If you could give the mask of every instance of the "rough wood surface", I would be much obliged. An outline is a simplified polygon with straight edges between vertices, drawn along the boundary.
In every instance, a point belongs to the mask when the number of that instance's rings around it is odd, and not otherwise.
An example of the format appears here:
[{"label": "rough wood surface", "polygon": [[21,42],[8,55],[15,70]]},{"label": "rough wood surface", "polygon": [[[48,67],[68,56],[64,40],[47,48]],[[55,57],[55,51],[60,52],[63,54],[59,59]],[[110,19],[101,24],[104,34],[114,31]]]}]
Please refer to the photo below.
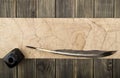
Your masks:
[{"label": "rough wood surface", "polygon": [[115,16],[113,17],[117,18],[120,18],[120,8],[118,7],[120,7],[119,3],[120,5],[120,0],[115,0],[115,6],[114,4],[115,11],[114,12]]},{"label": "rough wood surface", "polygon": [[57,59],[56,62],[56,78],[77,78],[75,77],[76,75],[74,68],[75,68],[74,64],[74,60],[72,59]]},{"label": "rough wood surface", "polygon": [[55,75],[55,59],[37,59],[36,62],[36,78],[56,78]]},{"label": "rough wood surface", "polygon": [[38,0],[37,5],[37,14],[38,12],[37,17],[46,18],[46,17],[49,18],[55,17],[55,0]]},{"label": "rough wood surface", "polygon": [[31,18],[32,16],[32,18],[37,16],[37,9],[36,11],[37,7],[36,9],[37,5],[37,1],[35,0],[16,0],[16,15],[17,13],[16,17],[19,18]]},{"label": "rough wood surface", "polygon": [[92,18],[94,15],[94,0],[77,0],[75,10],[75,17],[80,18]]},{"label": "rough wood surface", "polygon": [[8,67],[3,61],[4,60],[0,59],[0,78],[17,78],[17,67],[11,69],[9,68]]},{"label": "rough wood surface", "polygon": [[95,0],[95,17],[98,18],[113,18],[114,16],[114,0]]},{"label": "rough wood surface", "polygon": [[13,0],[0,0],[0,17],[15,17],[16,16],[15,11],[15,6],[16,8],[15,2],[17,1]]},{"label": "rough wood surface", "polygon": [[56,0],[56,17],[59,18],[69,18],[74,17],[75,13],[74,14],[75,10],[75,1],[77,0]]},{"label": "rough wood surface", "polygon": [[18,78],[36,78],[36,68],[35,70],[36,66],[36,60],[34,59],[26,59],[22,61],[18,66]]},{"label": "rough wood surface", "polygon": [[113,59],[113,78],[119,78],[120,76],[120,59]]},{"label": "rough wood surface", "polygon": [[75,67],[74,68],[76,72],[75,71],[76,75],[76,78],[93,78],[93,68],[94,70],[93,65],[93,59],[77,59],[79,60],[75,60]]},{"label": "rough wood surface", "polygon": [[111,58],[110,60],[106,59],[108,60],[104,59],[95,59],[94,62],[94,78],[113,78],[113,73],[112,75],[113,71],[113,64]]},{"label": "rough wood surface", "polygon": [[86,50],[117,50],[117,54],[116,52],[114,55],[107,57],[110,58],[119,58],[120,55],[119,50],[119,41],[120,43],[119,30],[120,26],[119,19],[18,19],[12,18],[8,19],[0,19],[0,46],[1,54],[0,56],[1,58],[12,49],[16,47],[18,47],[22,50],[26,57],[27,58],[70,58],[72,57],[60,55],[43,52],[39,52],[35,50],[30,49],[25,47],[27,45],[35,46],[43,48],[52,50],[61,49],[67,49]]}]

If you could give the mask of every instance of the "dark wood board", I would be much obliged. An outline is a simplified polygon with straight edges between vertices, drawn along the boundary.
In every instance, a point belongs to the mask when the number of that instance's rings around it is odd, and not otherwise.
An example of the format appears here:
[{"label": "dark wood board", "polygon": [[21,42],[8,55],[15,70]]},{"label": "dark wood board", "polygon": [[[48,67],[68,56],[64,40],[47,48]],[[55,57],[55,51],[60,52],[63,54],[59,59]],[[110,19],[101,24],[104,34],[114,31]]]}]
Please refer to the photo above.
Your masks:
[{"label": "dark wood board", "polygon": [[120,76],[120,59],[113,59],[113,78],[119,78]]},{"label": "dark wood board", "polygon": [[95,18],[113,18],[114,16],[114,0],[95,0]]},{"label": "dark wood board", "polygon": [[93,78],[93,60],[89,59],[78,59],[80,60],[74,59],[57,59],[56,62],[56,78]]},{"label": "dark wood board", "polygon": [[94,59],[94,78],[112,78],[113,66],[112,60],[104,59]]},{"label": "dark wood board", "polygon": [[75,71],[74,67],[75,69],[74,61],[76,60],[70,59],[57,59],[56,62],[56,78],[75,78],[76,74]]},{"label": "dark wood board", "polygon": [[114,6],[115,4],[114,9],[114,17],[116,18],[120,18],[120,0],[114,0]]},{"label": "dark wood board", "polygon": [[4,17],[15,17],[16,16],[15,12],[16,8],[15,10],[16,6],[16,1],[14,0],[0,0],[0,17],[4,18],[2,17],[6,18]]},{"label": "dark wood board", "polygon": [[37,9],[36,11],[37,7],[36,9],[37,5],[37,1],[35,0],[16,0],[16,17],[19,18],[33,18],[37,17]]},{"label": "dark wood board", "polygon": [[36,78],[36,68],[35,70],[36,66],[36,59],[26,59],[22,61],[18,66],[18,78]]},{"label": "dark wood board", "polygon": [[76,74],[77,74],[76,78],[93,78],[93,59],[78,59],[80,60],[75,60],[75,64],[77,66],[73,68],[76,70]]},{"label": "dark wood board", "polygon": [[56,0],[56,7],[55,5],[56,9],[56,17],[59,18],[70,18],[74,17],[75,13],[75,6],[76,0]]},{"label": "dark wood board", "polygon": [[37,5],[37,17],[40,18],[54,18],[55,16],[55,0],[38,0]]},{"label": "dark wood board", "polygon": [[51,59],[37,59],[36,62],[36,78],[55,78],[55,60]]},{"label": "dark wood board", "polygon": [[75,13],[75,17],[78,18],[93,18],[94,10],[94,0],[76,0],[77,2],[76,1]]},{"label": "dark wood board", "polygon": [[11,68],[12,69],[8,68],[8,66],[2,61],[4,60],[0,59],[0,78],[16,78],[17,76],[17,67]]}]

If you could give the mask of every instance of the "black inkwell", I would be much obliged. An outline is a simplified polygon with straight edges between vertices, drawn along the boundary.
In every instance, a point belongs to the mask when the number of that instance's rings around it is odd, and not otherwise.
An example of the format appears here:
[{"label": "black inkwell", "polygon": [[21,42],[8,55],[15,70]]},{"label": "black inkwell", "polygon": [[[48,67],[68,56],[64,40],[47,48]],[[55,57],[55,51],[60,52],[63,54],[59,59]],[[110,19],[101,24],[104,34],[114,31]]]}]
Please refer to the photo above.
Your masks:
[{"label": "black inkwell", "polygon": [[3,59],[4,61],[7,65],[7,66],[11,68],[19,64],[24,57],[24,56],[21,51],[17,48],[14,49],[7,54]]}]

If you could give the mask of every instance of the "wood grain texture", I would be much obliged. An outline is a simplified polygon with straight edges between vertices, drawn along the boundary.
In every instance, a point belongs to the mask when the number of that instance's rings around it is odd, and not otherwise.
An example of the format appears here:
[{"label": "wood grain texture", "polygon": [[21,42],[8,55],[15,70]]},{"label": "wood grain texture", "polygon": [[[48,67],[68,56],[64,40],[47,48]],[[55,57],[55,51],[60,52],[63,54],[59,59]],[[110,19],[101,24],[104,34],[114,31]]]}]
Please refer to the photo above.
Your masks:
[{"label": "wood grain texture", "polygon": [[51,18],[55,17],[55,0],[38,0],[37,5],[37,10],[38,12],[37,17],[44,18]]},{"label": "wood grain texture", "polygon": [[59,18],[70,18],[74,17],[75,13],[74,14],[75,10],[75,5],[76,1],[75,3],[76,0],[56,0],[56,17]]},{"label": "wood grain texture", "polygon": [[[74,62],[74,67],[75,73],[74,71],[75,77],[76,78],[93,78],[93,59],[82,59],[78,60],[77,59],[73,60]],[[76,15],[73,15],[77,18],[87,18],[85,17],[90,18],[94,16],[94,10],[93,6],[94,8],[94,4],[93,0],[76,0],[75,8],[73,9],[75,9],[74,12],[75,10],[74,14]]]},{"label": "wood grain texture", "polygon": [[115,13],[114,17],[116,18],[120,18],[120,8],[118,7],[120,7],[119,3],[120,5],[120,0],[115,0],[115,4],[114,7],[115,5],[114,15]]},{"label": "wood grain texture", "polygon": [[15,5],[15,0],[0,0],[0,17],[15,17],[16,16],[15,11],[16,6]]},{"label": "wood grain texture", "polygon": [[37,59],[36,62],[36,78],[55,78],[55,60],[53,59]]},{"label": "wood grain texture", "polygon": [[[55,78],[55,59],[37,59],[36,62],[36,78]],[[37,18],[40,18],[38,17],[43,18],[51,18],[55,17],[55,0],[37,0]],[[39,37],[39,35],[38,37],[36,32],[36,37],[38,38],[37,42],[39,43],[39,39],[40,41]]]},{"label": "wood grain texture", "polygon": [[120,76],[120,59],[113,59],[113,78],[119,78]]},{"label": "wood grain texture", "polygon": [[72,59],[57,59],[56,62],[56,78],[75,78],[76,74],[74,68],[75,68],[74,64],[74,60]]},{"label": "wood grain texture", "polygon": [[16,0],[16,12],[17,16],[16,14],[17,18],[31,18],[32,16],[32,18],[37,16],[37,10],[36,12],[37,7],[36,9],[37,5],[36,3],[38,2],[35,0]]},{"label": "wood grain texture", "polygon": [[[16,47],[19,47],[23,52],[27,59],[28,58],[80,58],[78,57],[72,57],[68,56],[60,55],[49,53],[44,52],[40,53],[39,51],[34,50],[24,47],[27,45],[35,46],[43,48],[52,50],[61,49],[65,49],[84,50],[118,50],[116,51],[118,52],[113,55],[106,58],[119,58],[120,54],[119,52],[120,36],[119,38],[120,31],[119,33],[120,26],[119,19],[76,19],[48,19],[21,19],[10,18],[8,19],[1,19],[0,22],[0,46],[1,54],[0,56],[1,58],[12,49]],[[8,33],[9,31],[9,35]]]},{"label": "wood grain texture", "polygon": [[[86,69],[86,66],[83,67],[82,65],[83,63],[84,65],[85,61],[81,59],[82,60],[78,60],[74,59],[76,60],[71,59],[73,60],[65,59],[67,60],[60,59],[62,60],[58,59],[60,60],[56,60],[56,78],[87,78],[85,77],[89,78],[88,77],[91,78],[91,70],[90,72],[89,68],[87,72],[84,72],[84,69]],[[69,17],[84,17],[91,16],[92,18],[93,14],[87,15],[89,14],[83,14],[82,10],[85,5],[86,7],[85,7],[86,9],[89,5],[90,8],[89,3],[87,7],[87,2],[86,0],[86,2],[82,1],[85,3],[86,3],[86,4],[80,5],[82,4],[81,1],[77,0],[57,0],[56,3],[56,17],[60,17],[58,18],[65,17],[63,18],[67,17],[71,18]],[[87,60],[86,64],[87,63],[89,63],[87,66],[87,67],[91,67],[92,69],[91,62],[92,64],[91,60]],[[83,41],[82,39],[79,41]],[[84,44],[84,43],[85,42],[81,43]],[[80,71],[78,70],[81,69]],[[81,65],[81,68],[80,66]],[[87,76],[86,75],[87,73]]]},{"label": "wood grain texture", "polygon": [[94,12],[94,0],[77,0],[76,5],[75,12],[76,10],[75,14],[76,12],[75,17],[80,18],[92,18],[94,15],[93,16]]},{"label": "wood grain texture", "polygon": [[114,17],[114,0],[95,0],[95,17],[98,18],[110,18]]},{"label": "wood grain texture", "polygon": [[[109,3],[109,1],[111,1],[111,0],[107,0],[108,1],[107,3],[106,0],[101,0],[97,0],[98,2],[96,3],[100,4],[99,8],[100,7],[102,6],[102,10],[96,10],[95,13],[99,11],[101,11],[94,17],[114,17],[114,15],[119,18],[120,17],[119,12],[119,0],[115,0],[115,4],[116,5],[113,6],[114,3],[114,0],[112,2],[112,6],[111,6],[111,2]],[[37,13],[33,11],[33,13],[30,9],[28,12],[28,10],[31,5],[34,6],[33,4],[30,4],[30,6],[23,2],[24,3],[19,4],[18,2],[20,10],[18,11],[17,12],[17,17],[23,17],[21,18],[28,17],[43,17],[42,15],[44,15],[44,17],[52,17],[55,15],[52,16],[49,16],[52,13],[51,12],[41,12],[42,8],[41,10],[37,8],[40,11],[37,11]],[[84,17],[82,16],[88,17],[92,17],[91,14],[92,12],[90,11],[91,8],[91,4],[89,5],[87,5],[86,3],[90,4],[89,3],[89,1],[92,2],[89,0],[87,1],[84,0],[83,2],[83,4],[80,4],[82,0],[79,0],[80,3],[74,7],[78,6],[78,10],[74,9],[75,11],[73,16],[73,11],[69,11],[70,13],[65,12],[65,15],[61,13],[63,15],[58,14],[58,16],[73,17],[75,16]],[[16,6],[15,0],[0,0],[0,17],[15,17],[15,4]],[[107,63],[110,62],[111,62],[111,60],[107,61],[108,60],[99,60],[94,62],[98,65],[96,69],[94,70],[97,72],[100,70],[100,72],[102,71],[105,73],[102,73],[102,78],[106,77],[110,77],[111,78],[111,74],[110,74],[112,70],[111,69],[111,64]],[[13,78],[13,76],[14,75],[16,75],[15,78],[17,77],[17,73],[16,68],[12,70],[8,69],[2,62],[1,60],[0,63],[0,77],[3,78]],[[117,44],[114,44],[114,40],[110,40],[114,38],[115,38],[114,34],[116,33],[112,32],[107,35],[109,36],[106,36],[105,41],[103,48],[107,45],[108,48],[112,48],[110,47],[108,46],[114,46],[112,47],[113,50],[116,45],[118,50],[119,48],[119,40],[120,38],[117,36],[115,41],[116,41]],[[85,62],[83,61],[79,60],[80,62],[80,67],[77,67],[82,70],[77,70],[81,72],[83,70],[82,75],[81,74],[77,74],[76,78],[79,77],[86,77],[85,74],[85,72],[83,71],[88,69],[88,68],[84,65],[84,66],[81,66],[81,65],[86,64],[86,62],[90,64],[87,66],[90,66],[91,65],[90,60]],[[116,58],[113,62],[113,78],[119,78],[119,60],[116,60]],[[12,49],[13,47],[9,47],[9,50],[6,50],[5,51],[6,46],[2,47],[2,48],[1,52],[6,52],[3,54],[1,53],[4,57],[7,51],[8,53],[11,48]],[[40,7],[44,7],[45,11],[46,11],[47,7],[45,0],[44,1],[42,0],[43,4],[44,5],[37,5],[34,7],[38,6],[40,9]],[[90,9],[87,9],[87,11],[85,15],[81,10],[83,8],[82,5],[84,5],[84,7],[90,8]],[[24,47],[21,48],[22,43],[20,46],[15,43],[14,47],[18,47],[20,47],[23,51],[24,53]],[[101,77],[101,74],[97,73],[96,73],[94,78],[96,77],[99,78]],[[119,34],[119,28],[114,30],[117,31],[116,35],[120,35]],[[48,64],[44,62],[46,61],[45,59],[43,63],[42,60],[43,59],[39,60],[42,64]],[[75,65],[77,65],[77,64],[77,63],[78,62],[70,60],[73,62],[75,62],[74,66]],[[119,53],[118,55],[116,54],[115,58],[119,57]],[[110,7],[109,8],[113,7],[113,9],[112,9],[108,9],[110,3]],[[76,10],[78,12],[77,15],[78,16],[75,15]],[[68,65],[66,65],[67,68],[65,70],[69,69]],[[23,74],[18,74],[22,76],[18,77],[25,76]],[[46,16],[43,14],[40,13],[47,13]],[[41,76],[45,77],[47,76],[43,76],[43,75],[47,75],[45,73]],[[68,11],[68,7],[67,9],[64,7],[65,11],[67,10]],[[10,43],[11,45],[8,46],[14,46],[13,45],[14,44]],[[31,53],[31,50],[27,51],[26,49],[27,52]],[[51,7],[52,0],[49,5]],[[27,72],[29,70],[31,69],[27,68]],[[24,0],[26,2],[28,2],[30,1]],[[116,7],[114,12],[114,6]],[[24,65],[23,63],[22,65],[23,67],[24,69]],[[20,64],[19,68],[21,68],[21,65]],[[111,45],[108,44],[109,41]],[[22,38],[22,36],[20,35],[21,37],[19,38]],[[4,38],[8,38],[6,37],[4,36]],[[22,69],[20,70],[22,73]],[[28,74],[26,73],[28,72],[24,73],[24,74]],[[30,78],[33,77],[32,75]],[[111,14],[112,12],[114,13],[112,14]],[[99,37],[100,39],[102,38],[100,37]],[[2,40],[1,37],[0,40]],[[95,37],[94,40],[96,40]],[[22,42],[22,40],[19,41]],[[100,41],[99,39],[98,43]],[[34,60],[33,63],[35,63]],[[25,64],[25,65],[29,65],[27,64]],[[84,68],[84,69],[81,68],[84,67]],[[85,69],[85,67],[87,68],[87,69]],[[107,70],[109,70],[110,67],[110,71]],[[63,74],[65,73],[63,72],[62,72]],[[86,2],[85,4],[84,1]],[[47,14],[48,13],[50,13],[50,14]],[[99,35],[94,35],[97,36]],[[0,43],[3,44],[5,43]],[[48,59],[47,61],[49,62]],[[63,61],[58,61],[61,62]],[[28,62],[23,62],[26,63]],[[41,67],[40,68],[42,71]],[[62,73],[61,75],[63,76]],[[102,3],[100,2],[102,1]],[[39,2],[38,4],[40,4]],[[61,5],[60,3],[59,5]],[[105,3],[105,7],[104,5]],[[84,10],[86,11],[86,9]],[[109,10],[113,10],[111,11]],[[10,25],[9,23],[8,25]],[[116,28],[116,26],[114,27]],[[0,28],[1,30],[1,26]],[[38,44],[37,46],[39,46]],[[94,49],[93,47],[92,49]],[[71,64],[73,65],[73,63]],[[104,62],[104,66],[103,64]],[[31,65],[33,65],[32,63]],[[46,66],[48,65],[44,65]],[[31,67],[30,65],[29,67]],[[50,67],[52,67],[51,65]],[[104,67],[105,69],[103,69]],[[107,67],[108,69],[106,69]],[[23,71],[25,70],[23,69]],[[34,72],[33,70],[32,72]],[[78,71],[77,73],[79,73]],[[51,75],[50,73],[49,75]],[[38,75],[37,77],[39,77]],[[60,75],[59,77],[61,77]],[[26,77],[22,77],[24,78]],[[23,0],[21,1],[22,2]],[[67,4],[67,1],[66,2]],[[69,2],[68,3],[69,5]],[[107,10],[106,8],[107,7]],[[53,10],[52,11],[53,13]],[[9,33],[9,30],[8,31]],[[14,31],[13,32],[14,34]],[[32,42],[31,43],[32,45]],[[73,68],[74,70],[74,67]],[[88,73],[89,74],[90,72]]]},{"label": "wood grain texture", "polygon": [[[114,17],[114,0],[95,0],[95,10],[94,17],[97,18],[110,18]],[[94,60],[94,78],[105,78],[103,77],[108,78],[112,78],[112,60],[108,60],[96,59],[98,60]],[[105,44],[107,43],[105,43],[107,36],[108,33],[107,32],[105,36],[104,34],[104,38],[102,43]],[[117,37],[115,38],[116,40],[114,41],[117,41]],[[105,46],[102,46],[102,48],[105,48]],[[117,50],[117,46],[116,44],[116,48]],[[111,36],[113,37],[112,33]],[[114,44],[110,45],[113,46],[113,45]],[[112,41],[111,39],[110,41]]]},{"label": "wood grain texture", "polygon": [[4,63],[2,59],[0,59],[0,77],[3,78],[17,78],[17,67],[11,68],[13,69],[8,68],[8,66]]},{"label": "wood grain texture", "polygon": [[113,70],[113,65],[112,60],[106,59],[94,59],[94,78],[113,78],[112,74]]},{"label": "wood grain texture", "polygon": [[34,59],[27,59],[23,60],[19,65],[18,68],[18,78],[36,78],[36,60]]},{"label": "wood grain texture", "polygon": [[73,72],[77,74],[75,78],[93,78],[93,59],[79,59],[81,60],[77,59],[79,60],[75,60],[75,66],[77,66],[73,68],[77,71],[75,72]]}]

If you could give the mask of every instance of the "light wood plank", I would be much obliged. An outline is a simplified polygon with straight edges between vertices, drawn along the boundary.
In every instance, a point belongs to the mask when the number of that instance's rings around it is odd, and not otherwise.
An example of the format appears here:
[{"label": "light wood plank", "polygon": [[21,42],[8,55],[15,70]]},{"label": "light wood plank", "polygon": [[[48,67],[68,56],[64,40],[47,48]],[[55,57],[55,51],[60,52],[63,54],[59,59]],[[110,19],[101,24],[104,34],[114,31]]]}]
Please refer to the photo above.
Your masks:
[{"label": "light wood plank", "polygon": [[69,18],[74,17],[75,13],[74,14],[75,11],[76,6],[75,8],[75,6],[76,0],[56,0],[56,17],[59,18]]},{"label": "light wood plank", "polygon": [[95,17],[98,18],[110,18],[114,17],[114,0],[95,0]]},{"label": "light wood plank", "polygon": [[16,7],[15,4],[16,6],[15,1],[16,0],[0,0],[0,17],[16,17],[16,12],[15,14],[16,10],[15,12]]},{"label": "light wood plank", "polygon": [[119,52],[120,45],[119,47],[120,41],[120,35],[119,37],[120,31],[119,33],[120,26],[120,22],[119,24],[120,19],[77,19],[50,19],[52,18],[44,19],[26,19],[22,18],[20,19],[10,18],[8,19],[0,19],[0,46],[1,54],[0,56],[1,58],[12,49],[16,47],[19,47],[27,58],[80,58],[78,57],[73,57],[55,54],[43,52],[42,53],[38,51],[30,49],[25,47],[27,45],[35,46],[43,48],[52,50],[61,49],[65,49],[84,50],[109,50],[107,51],[114,50],[118,50],[116,51],[118,52],[113,55],[105,58],[119,58],[120,54]]},{"label": "light wood plank", "polygon": [[37,7],[36,9],[37,5],[36,3],[38,2],[35,0],[16,0],[16,6],[17,4],[16,8],[17,7],[16,15],[17,13],[17,18],[27,18],[36,17],[37,15],[37,10],[36,12]]},{"label": "light wood plank", "polygon": [[84,17],[88,18],[92,18],[94,14],[94,0],[77,0],[76,5],[76,13],[75,17],[80,18],[78,17],[86,18]]}]

